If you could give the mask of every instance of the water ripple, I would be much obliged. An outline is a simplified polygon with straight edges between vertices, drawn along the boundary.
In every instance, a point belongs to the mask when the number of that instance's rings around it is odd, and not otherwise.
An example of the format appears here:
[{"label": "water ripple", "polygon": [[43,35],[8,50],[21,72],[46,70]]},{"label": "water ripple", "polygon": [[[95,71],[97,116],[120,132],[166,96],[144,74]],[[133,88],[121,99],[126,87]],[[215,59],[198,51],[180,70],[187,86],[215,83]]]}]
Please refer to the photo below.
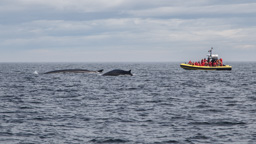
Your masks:
[{"label": "water ripple", "polygon": [[[256,83],[255,63],[231,63],[233,71],[187,71],[180,68],[178,63],[54,63],[5,63],[1,63],[0,68],[0,142],[5,143],[90,143],[126,143],[130,144],[137,143],[153,144],[168,143],[182,144],[187,143],[255,143],[255,129],[256,93],[255,89]],[[106,71],[118,68],[127,70],[132,69],[134,77],[103,77],[97,74],[67,74],[45,75],[41,73],[56,69],[66,69],[81,68],[96,70],[102,69]],[[36,70],[40,74],[33,74]]]}]

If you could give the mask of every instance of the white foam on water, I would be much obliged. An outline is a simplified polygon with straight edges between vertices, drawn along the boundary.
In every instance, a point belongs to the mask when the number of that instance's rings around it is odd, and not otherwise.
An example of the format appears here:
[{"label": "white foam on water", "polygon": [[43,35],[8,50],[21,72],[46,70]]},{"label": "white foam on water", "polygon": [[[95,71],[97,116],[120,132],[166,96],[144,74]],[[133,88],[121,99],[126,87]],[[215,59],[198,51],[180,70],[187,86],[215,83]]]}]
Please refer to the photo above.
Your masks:
[{"label": "white foam on water", "polygon": [[38,72],[37,71],[34,71],[33,75],[34,74],[38,75]]}]

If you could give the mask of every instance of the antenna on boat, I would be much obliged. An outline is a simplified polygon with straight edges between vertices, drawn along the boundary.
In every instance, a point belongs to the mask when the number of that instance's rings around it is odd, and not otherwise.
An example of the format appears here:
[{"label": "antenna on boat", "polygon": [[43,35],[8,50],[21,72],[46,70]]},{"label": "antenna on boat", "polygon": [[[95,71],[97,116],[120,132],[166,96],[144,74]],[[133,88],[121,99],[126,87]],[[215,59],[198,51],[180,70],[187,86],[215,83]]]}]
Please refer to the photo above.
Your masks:
[{"label": "antenna on boat", "polygon": [[211,58],[212,56],[212,52],[213,48],[212,46],[210,51],[209,49],[210,55]]},{"label": "antenna on boat", "polygon": [[212,57],[212,53],[213,47],[211,47],[211,50],[207,51],[210,53],[210,57]]},{"label": "antenna on boat", "polygon": [[212,52],[213,48],[212,46],[210,50],[207,51],[211,54],[206,55],[208,56],[208,62],[210,62],[212,58]]}]

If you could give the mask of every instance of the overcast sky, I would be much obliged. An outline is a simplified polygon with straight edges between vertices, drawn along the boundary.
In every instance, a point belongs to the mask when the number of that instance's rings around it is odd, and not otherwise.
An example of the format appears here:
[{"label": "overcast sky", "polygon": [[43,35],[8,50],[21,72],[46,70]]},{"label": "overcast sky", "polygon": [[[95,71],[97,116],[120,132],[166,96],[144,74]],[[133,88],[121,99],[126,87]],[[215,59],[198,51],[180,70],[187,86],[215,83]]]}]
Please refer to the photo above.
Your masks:
[{"label": "overcast sky", "polygon": [[256,0],[148,0],[0,0],[0,62],[142,62],[181,61],[198,60],[205,57],[209,49],[213,47],[215,52],[226,61],[256,61]]}]

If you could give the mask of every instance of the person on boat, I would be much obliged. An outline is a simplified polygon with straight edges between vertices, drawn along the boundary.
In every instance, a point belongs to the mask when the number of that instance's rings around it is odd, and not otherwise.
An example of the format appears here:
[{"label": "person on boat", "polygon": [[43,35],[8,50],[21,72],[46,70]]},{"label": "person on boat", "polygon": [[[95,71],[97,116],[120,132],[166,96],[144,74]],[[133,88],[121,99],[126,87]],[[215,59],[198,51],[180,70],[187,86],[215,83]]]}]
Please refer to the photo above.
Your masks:
[{"label": "person on boat", "polygon": [[204,62],[202,58],[200,65],[201,66],[205,65],[204,64]]},{"label": "person on boat", "polygon": [[213,58],[211,61],[213,66],[214,60]]},{"label": "person on boat", "polygon": [[213,66],[217,66],[217,64],[215,60],[213,63]]},{"label": "person on boat", "polygon": [[216,64],[216,66],[220,66],[220,61],[221,60],[217,59]]},{"label": "person on boat", "polygon": [[202,66],[205,66],[205,62],[203,62]]},{"label": "person on boat", "polygon": [[221,61],[220,59],[219,61],[219,65],[217,66],[223,66],[222,62]]},{"label": "person on boat", "polygon": [[221,57],[220,60],[220,66],[223,66],[223,61]]},{"label": "person on boat", "polygon": [[192,64],[191,60],[187,63],[191,65]]},{"label": "person on boat", "polygon": [[210,66],[212,66],[212,62],[210,60],[209,65]]}]

